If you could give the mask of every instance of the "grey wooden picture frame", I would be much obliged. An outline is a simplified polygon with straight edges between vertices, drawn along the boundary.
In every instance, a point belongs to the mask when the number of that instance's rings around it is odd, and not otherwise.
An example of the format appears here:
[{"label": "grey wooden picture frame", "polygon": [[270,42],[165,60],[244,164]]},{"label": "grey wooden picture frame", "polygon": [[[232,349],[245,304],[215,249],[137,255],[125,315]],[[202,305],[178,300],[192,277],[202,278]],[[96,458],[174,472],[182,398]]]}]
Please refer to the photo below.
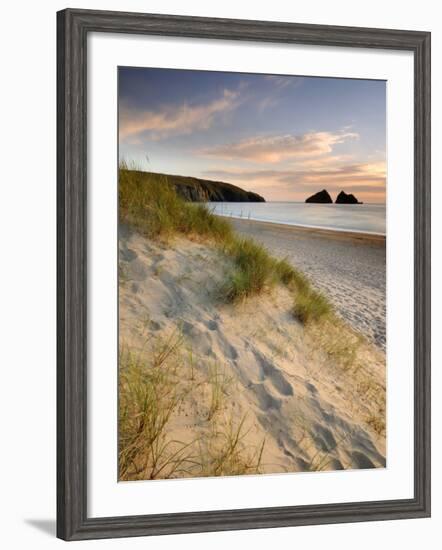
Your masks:
[{"label": "grey wooden picture frame", "polygon": [[[426,517],[430,516],[430,32],[424,32],[287,23],[68,9],[57,13],[57,339],[57,536],[65,540],[74,540],[200,532]],[[410,499],[332,504],[276,507],[183,513],[91,518],[87,514],[87,207],[87,37],[90,32],[138,34],[228,40],[302,44],[412,51],[414,59],[414,338],[414,497]]]}]

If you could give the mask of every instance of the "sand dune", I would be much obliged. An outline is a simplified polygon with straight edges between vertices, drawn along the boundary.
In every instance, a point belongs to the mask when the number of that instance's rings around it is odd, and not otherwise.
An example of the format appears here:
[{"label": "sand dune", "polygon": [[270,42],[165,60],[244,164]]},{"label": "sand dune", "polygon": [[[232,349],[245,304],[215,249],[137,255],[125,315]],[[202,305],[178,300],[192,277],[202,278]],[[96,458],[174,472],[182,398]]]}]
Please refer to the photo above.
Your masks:
[{"label": "sand dune", "polygon": [[[184,442],[191,442],[213,431],[213,420],[209,423],[211,396],[210,378],[215,370],[221,390],[221,404],[213,416],[221,426],[243,419],[247,429],[242,444],[246,450],[258,449],[265,440],[260,471],[264,473],[378,467],[385,467],[385,436],[383,422],[385,411],[385,354],[376,346],[362,342],[358,350],[358,368],[343,369],[317,345],[314,332],[310,334],[291,314],[293,297],[282,287],[239,305],[227,305],[219,302],[217,294],[228,260],[208,245],[179,237],[165,245],[149,240],[123,226],[120,230],[120,291],[119,298],[120,316],[119,335],[121,348],[128,348],[147,357],[154,343],[180,331],[184,352],[192,356],[191,362],[183,360],[180,369],[181,382],[190,388],[185,399],[168,424],[169,437]],[[346,285],[335,280],[331,286],[332,272],[314,268],[318,248],[310,251],[310,263],[300,266],[317,278],[319,287],[335,288],[335,295],[346,291]],[[361,297],[368,300],[369,292],[366,287],[356,298],[360,306],[371,308]],[[371,285],[375,303],[383,291]],[[374,328],[373,339],[380,341]],[[362,285],[371,286],[365,279]]]}]

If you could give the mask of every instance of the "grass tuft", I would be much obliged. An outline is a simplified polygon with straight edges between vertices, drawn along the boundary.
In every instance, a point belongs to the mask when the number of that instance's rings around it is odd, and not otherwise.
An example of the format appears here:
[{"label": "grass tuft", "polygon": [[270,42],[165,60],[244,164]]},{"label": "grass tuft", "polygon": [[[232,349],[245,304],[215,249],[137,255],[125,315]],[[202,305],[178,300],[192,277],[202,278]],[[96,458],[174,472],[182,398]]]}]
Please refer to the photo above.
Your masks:
[{"label": "grass tuft", "polygon": [[200,461],[201,475],[206,476],[222,476],[252,474],[256,474],[261,473],[260,469],[265,445],[265,438],[258,447],[246,445],[244,441],[249,431],[245,428],[246,414],[238,422],[234,420],[232,415],[226,422],[219,424],[215,424],[211,433],[208,438],[200,442]]},{"label": "grass tuft", "polygon": [[335,313],[330,313],[318,323],[313,323],[309,326],[308,335],[310,341],[320,348],[331,360],[346,372],[350,369],[356,370],[360,368],[360,361],[357,360],[359,350],[364,341],[363,337],[358,333],[348,327],[343,320],[338,317]]},{"label": "grass tuft", "polygon": [[297,294],[295,298],[294,309],[294,315],[305,325],[314,321],[318,321],[327,315],[331,313],[331,305],[325,296],[318,292],[309,288]]},{"label": "grass tuft", "polygon": [[284,259],[277,262],[276,267],[276,271],[282,283],[290,287],[293,286],[297,291],[301,292],[305,292],[310,288],[310,284],[306,276],[296,269],[285,259]]},{"label": "grass tuft", "polygon": [[252,295],[261,293],[266,287],[272,286],[277,282],[276,261],[270,256],[265,248],[257,243],[250,239],[235,238],[226,244],[224,248],[225,253],[233,260],[233,267],[227,275],[225,283],[222,288],[222,294],[227,301],[233,302],[242,300]]}]

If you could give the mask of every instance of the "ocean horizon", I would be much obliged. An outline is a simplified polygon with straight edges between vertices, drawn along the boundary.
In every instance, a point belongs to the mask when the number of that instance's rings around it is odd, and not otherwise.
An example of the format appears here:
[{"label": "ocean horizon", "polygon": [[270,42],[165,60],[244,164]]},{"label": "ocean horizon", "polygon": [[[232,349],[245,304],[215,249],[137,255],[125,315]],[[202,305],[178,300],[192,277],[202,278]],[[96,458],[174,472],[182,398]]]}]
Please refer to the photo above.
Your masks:
[{"label": "ocean horizon", "polygon": [[284,201],[273,201],[271,202],[208,202],[209,207],[214,214],[227,217],[296,226],[325,229],[339,231],[348,231],[381,235],[386,235],[386,204],[367,203],[354,205],[340,204],[321,204]]}]

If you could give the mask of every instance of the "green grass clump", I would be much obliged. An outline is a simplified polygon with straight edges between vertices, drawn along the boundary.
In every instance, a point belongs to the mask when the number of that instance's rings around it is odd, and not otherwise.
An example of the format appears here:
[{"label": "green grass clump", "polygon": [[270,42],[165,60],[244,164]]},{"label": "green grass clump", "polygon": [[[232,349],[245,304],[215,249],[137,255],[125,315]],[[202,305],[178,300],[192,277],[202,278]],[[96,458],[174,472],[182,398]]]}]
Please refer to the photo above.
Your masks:
[{"label": "green grass clump", "polygon": [[184,204],[181,231],[188,234],[193,233],[200,236],[204,236],[212,238],[218,241],[224,241],[229,240],[232,236],[232,228],[228,221],[216,216],[212,214],[207,206],[203,204],[188,203],[183,201]]},{"label": "green grass clump", "polygon": [[222,294],[227,301],[238,301],[263,291],[267,286],[271,286],[277,281],[276,260],[272,258],[264,247],[249,239],[241,239],[235,238],[225,246],[225,251],[229,257],[233,260],[233,267],[226,277],[226,281],[222,288]]},{"label": "green grass clump", "polygon": [[294,314],[303,324],[307,324],[313,321],[318,321],[322,318],[330,313],[332,308],[329,302],[325,296],[316,291],[311,289],[306,290],[298,293],[295,298],[294,310]]},{"label": "green grass clump", "polygon": [[276,267],[276,271],[282,283],[288,286],[294,286],[296,290],[303,292],[309,289],[310,285],[309,281],[302,273],[297,270],[285,259],[284,259],[277,262]]},{"label": "green grass clump", "polygon": [[234,269],[227,275],[227,280],[223,288],[223,294],[228,301],[238,301],[261,292],[266,288],[270,288],[277,283],[281,283],[295,291],[304,291],[310,288],[307,278],[297,270],[286,260],[278,260],[271,256],[265,248],[251,239],[233,238],[224,248],[226,253],[231,257],[234,263]]}]

